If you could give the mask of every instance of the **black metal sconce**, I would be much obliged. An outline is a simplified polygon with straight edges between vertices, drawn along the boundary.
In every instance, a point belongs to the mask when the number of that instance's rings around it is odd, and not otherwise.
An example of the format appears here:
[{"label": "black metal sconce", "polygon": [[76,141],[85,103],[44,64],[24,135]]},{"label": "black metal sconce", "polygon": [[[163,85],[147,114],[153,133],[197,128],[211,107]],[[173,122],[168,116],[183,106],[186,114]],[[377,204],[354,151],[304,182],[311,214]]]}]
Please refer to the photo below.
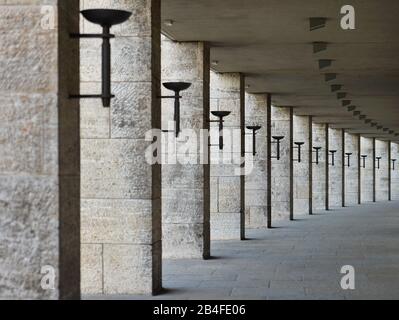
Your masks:
[{"label": "black metal sconce", "polygon": [[169,90],[174,91],[175,95],[171,96],[161,96],[158,98],[165,99],[174,99],[174,114],[175,130],[175,134],[177,138],[181,130],[180,127],[180,100],[183,96],[180,96],[180,92],[185,90],[189,88],[191,85],[191,83],[183,82],[167,82],[162,84],[164,87]]},{"label": "black metal sconce", "polygon": [[347,164],[344,164],[344,166],[350,167],[350,158],[352,154],[353,153],[345,153],[346,156],[344,157],[347,158]]},{"label": "black metal sconce", "polygon": [[248,130],[252,130],[252,138],[253,148],[252,155],[255,156],[257,154],[256,149],[256,137],[257,131],[261,129],[261,126],[248,126],[246,127]]},{"label": "black metal sconce", "polygon": [[277,154],[276,156],[271,156],[271,158],[276,158],[274,159],[280,160],[280,144],[282,139],[284,139],[284,136],[272,136],[272,138],[276,141],[272,141],[271,143],[276,144]]},{"label": "black metal sconce", "polygon": [[367,156],[368,155],[361,155],[362,159],[362,168],[366,168],[366,161],[365,163]]},{"label": "black metal sconce", "polygon": [[380,169],[380,160],[383,158],[381,157],[376,157],[377,163],[377,169]]},{"label": "black metal sconce", "polygon": [[219,150],[223,150],[224,145],[223,136],[222,131],[223,133],[223,128],[224,118],[227,116],[231,114],[231,112],[229,111],[211,111],[211,114],[219,118],[219,120],[209,120],[209,122],[218,122],[219,124]]},{"label": "black metal sconce", "polygon": [[395,162],[398,160],[396,159],[391,159],[392,163],[392,171],[395,171]]},{"label": "black metal sconce", "polygon": [[304,142],[295,142],[293,143],[297,146],[292,148],[299,150],[298,151],[298,157],[297,159],[293,159],[293,161],[297,161],[299,164],[301,161],[301,146],[304,145]]},{"label": "black metal sconce", "polygon": [[338,151],[336,150],[330,150],[329,152],[332,159],[331,162],[332,163],[328,163],[332,166],[335,166],[335,153]]},{"label": "black metal sconce", "polygon": [[311,152],[316,154],[316,160],[314,163],[313,161],[311,162],[317,165],[319,164],[319,153],[322,148],[323,147],[313,147],[314,150]]},{"label": "black metal sconce", "polygon": [[103,39],[102,48],[102,94],[72,95],[68,96],[72,99],[77,99],[98,98],[102,99],[103,107],[110,107],[111,99],[115,97],[111,92],[111,50],[110,39],[116,36],[110,33],[110,28],[116,24],[120,24],[128,20],[133,13],[123,10],[101,9],[90,9],[81,11],[81,13],[86,20],[95,24],[101,25],[103,29],[102,34],[86,34],[74,33],[70,34],[71,38],[99,38]]}]

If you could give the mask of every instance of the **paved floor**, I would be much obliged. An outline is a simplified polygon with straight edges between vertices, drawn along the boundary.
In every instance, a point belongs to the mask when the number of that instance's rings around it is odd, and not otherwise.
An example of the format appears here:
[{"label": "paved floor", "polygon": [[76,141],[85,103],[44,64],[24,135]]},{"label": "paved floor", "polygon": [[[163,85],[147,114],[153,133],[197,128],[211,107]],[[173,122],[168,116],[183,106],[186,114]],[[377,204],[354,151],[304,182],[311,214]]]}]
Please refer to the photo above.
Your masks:
[{"label": "paved floor", "polygon": [[[301,216],[294,222],[277,222],[273,230],[249,230],[247,233],[248,241],[224,241],[212,242],[213,259],[205,261],[199,260],[190,260],[164,261],[163,276],[164,294],[154,297],[113,297],[120,299],[304,299],[399,299],[399,202],[387,202],[339,209],[318,213],[313,216]],[[343,265],[352,265],[355,269],[355,290],[343,290],[339,284],[344,275],[339,272]]]}]

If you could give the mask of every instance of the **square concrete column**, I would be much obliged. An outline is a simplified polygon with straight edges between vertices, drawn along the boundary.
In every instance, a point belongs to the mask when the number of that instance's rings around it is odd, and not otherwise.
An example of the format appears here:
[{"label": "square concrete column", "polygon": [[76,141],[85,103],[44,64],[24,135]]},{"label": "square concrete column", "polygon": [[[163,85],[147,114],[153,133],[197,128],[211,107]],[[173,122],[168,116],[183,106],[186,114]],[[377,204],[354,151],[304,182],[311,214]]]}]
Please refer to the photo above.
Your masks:
[{"label": "square concrete column", "polygon": [[68,98],[70,92],[79,90],[79,67],[78,42],[69,38],[69,32],[79,31],[79,1],[27,1],[0,1],[0,40],[1,46],[0,99],[0,277],[0,299],[80,299],[79,205],[80,172],[79,147],[79,102]]},{"label": "square concrete column", "polygon": [[[211,104],[210,111],[229,111],[232,113],[224,119],[224,146],[223,150],[219,150],[219,136],[218,123],[211,122],[211,146],[210,150],[211,162],[211,167],[210,171],[211,179],[211,240],[236,239],[245,239],[245,176],[241,174],[244,156],[245,138],[245,90],[244,92],[245,83],[244,76],[239,73],[219,73],[211,72],[211,95],[210,93]],[[214,116],[210,115],[212,121],[219,119]]]},{"label": "square concrete column", "polygon": [[[208,135],[202,137],[204,130],[209,130],[209,90],[210,80],[209,57],[210,50],[206,43],[198,42],[191,42],[177,43],[163,36],[161,48],[162,82],[188,82],[192,84],[190,88],[181,92],[181,131],[177,140],[174,132],[164,133],[163,141],[168,143],[162,147],[164,159],[162,169],[162,226],[163,258],[208,258],[210,254],[210,197],[209,188],[210,168],[208,158]],[[162,130],[174,130],[174,99],[162,99]],[[162,87],[162,96],[168,96],[174,93]],[[188,151],[187,140],[191,138]],[[173,159],[170,164],[168,159]]]},{"label": "square concrete column", "polygon": [[387,201],[388,199],[389,183],[388,179],[389,171],[389,156],[388,151],[389,143],[386,141],[376,140],[376,157],[381,157],[379,169],[377,163],[376,174],[376,201]]},{"label": "square concrete column", "polygon": [[281,220],[286,220],[290,219],[291,211],[290,202],[291,178],[291,172],[290,168],[291,164],[291,147],[290,143],[291,139],[291,107],[278,107],[272,106],[271,111],[271,136],[285,136],[280,142],[280,159],[278,160],[274,158],[277,154],[276,144],[272,144],[271,152],[272,160],[272,166],[271,170],[272,184],[271,190],[272,194],[272,221]]},{"label": "square concrete column", "polygon": [[358,150],[356,162],[357,168],[357,204],[359,204],[359,206],[362,202],[361,193],[361,169],[362,165],[361,148],[361,135],[359,134],[357,134],[356,138],[357,152]]},{"label": "square concrete column", "polygon": [[358,153],[359,155],[358,146],[358,135],[350,134],[345,132],[345,153],[353,153],[350,157],[350,167],[348,167],[348,159],[346,156],[344,160],[345,170],[345,191],[344,195],[345,205],[353,205],[358,204],[358,173],[359,169],[358,164]]},{"label": "square concrete column", "polygon": [[[397,143],[392,142],[391,145],[391,155],[392,159],[396,159],[395,166],[394,164],[394,169],[391,173],[391,192],[392,200],[396,201],[399,200],[399,144]],[[393,165],[392,168],[393,169]]]},{"label": "square concrete column", "polygon": [[342,207],[343,166],[343,159],[342,155],[344,154],[343,135],[343,130],[330,128],[329,131],[329,150],[338,150],[334,155],[334,165],[332,165],[332,157],[330,153],[329,155],[329,207]]},{"label": "square concrete column", "polygon": [[253,147],[252,138],[252,133],[248,130],[246,137],[246,164],[250,169],[245,177],[245,195],[246,203],[245,211],[246,227],[251,228],[263,228],[267,227],[267,176],[268,172],[267,167],[267,104],[268,94],[252,94],[246,93],[246,100],[245,104],[246,112],[246,117],[245,121],[246,125],[259,125],[263,127],[256,133],[256,155],[252,156]]},{"label": "square concrete column", "polygon": [[[152,164],[146,157],[152,142],[146,135],[152,129],[160,129],[161,118],[160,83],[160,0],[149,0],[118,2],[112,1],[84,0],[82,8],[86,9],[99,7],[123,9],[134,12],[129,21],[112,29],[116,36],[112,42],[112,90],[115,95],[110,108],[103,108],[100,100],[82,100],[81,118],[82,128],[81,137],[82,171],[81,204],[82,278],[82,290],[84,294],[146,294],[157,293],[161,287],[161,164]],[[81,39],[81,93],[98,92],[101,84],[101,64],[100,41]],[[100,28],[85,21],[81,24],[85,33],[101,32]]]},{"label": "square concrete column", "polygon": [[373,175],[374,169],[373,171],[374,166],[373,153],[374,155],[373,148],[373,139],[369,138],[361,137],[361,155],[367,156],[365,159],[365,169],[363,166],[363,158],[361,161],[361,166],[360,170],[361,174],[361,197],[362,203],[367,202],[373,202],[373,190],[374,182]]},{"label": "square concrete column", "polygon": [[310,210],[310,205],[309,201],[310,195],[310,182],[309,177],[310,173],[309,171],[312,158],[310,153],[311,147],[309,142],[310,132],[309,128],[311,127],[310,117],[306,116],[294,116],[293,121],[293,138],[294,142],[305,142],[301,147],[301,162],[298,162],[298,149],[293,149],[294,181],[293,180],[294,213],[299,215],[308,214]]},{"label": "square concrete column", "polygon": [[[322,148],[319,153],[319,159],[318,164],[314,163],[313,166],[313,176],[312,174],[313,182],[313,211],[321,210],[325,210],[326,198],[326,160],[327,162],[325,147],[326,149],[326,124],[313,123],[313,147],[320,147]],[[313,160],[316,162],[316,159]]]}]

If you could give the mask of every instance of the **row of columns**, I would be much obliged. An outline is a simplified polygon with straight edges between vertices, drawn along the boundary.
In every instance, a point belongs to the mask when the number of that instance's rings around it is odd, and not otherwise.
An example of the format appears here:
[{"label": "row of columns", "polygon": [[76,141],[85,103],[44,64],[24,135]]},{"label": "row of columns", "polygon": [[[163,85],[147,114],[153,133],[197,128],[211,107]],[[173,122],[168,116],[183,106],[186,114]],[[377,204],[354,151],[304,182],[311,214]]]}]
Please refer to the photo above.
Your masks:
[{"label": "row of columns", "polygon": [[[6,214],[0,217],[1,226],[14,224],[13,233],[0,232],[1,243],[18,239],[18,246],[9,246],[14,251],[5,251],[9,261],[1,270],[6,276],[0,297],[51,298],[78,298],[80,294],[158,294],[162,287],[162,258],[209,258],[211,254],[211,239],[245,239],[245,227],[272,227],[275,221],[340,205],[341,186],[347,190],[341,200],[352,203],[356,193],[356,172],[338,170],[343,158],[336,157],[336,167],[329,166],[329,150],[333,143],[338,152],[345,152],[342,141],[349,148],[356,146],[356,138],[339,130],[329,129],[328,124],[314,123],[312,117],[295,117],[293,107],[273,107],[270,94],[245,94],[245,77],[241,73],[210,73],[210,53],[208,44],[200,42],[176,43],[160,36],[160,0],[122,1],[119,8],[134,12],[129,22],[113,28],[116,38],[112,40],[112,90],[115,95],[110,108],[103,108],[100,100],[73,100],[68,99],[68,95],[79,91],[83,94],[99,91],[101,75],[99,51],[100,41],[82,39],[79,52],[76,40],[69,37],[70,32],[79,30],[78,12],[79,1],[70,0],[54,5],[59,15],[59,24],[45,33],[36,24],[42,2],[24,9],[2,5],[9,16],[26,18],[18,36],[29,41],[40,40],[43,36],[52,39],[46,48],[51,54],[51,73],[46,69],[50,61],[43,62],[42,84],[48,84],[45,88],[28,87],[35,81],[20,82],[13,78],[1,98],[10,109],[6,130],[18,129],[18,134],[37,133],[36,166],[26,166],[30,158],[23,154],[24,147],[14,151],[14,158],[21,159],[21,165],[11,172],[1,167],[2,203],[6,203]],[[388,200],[388,188],[394,200],[398,195],[398,173],[391,174],[387,142],[360,138],[360,149],[370,157],[366,168],[361,170],[361,200]],[[193,84],[183,95],[181,109],[181,127],[192,131],[181,133],[177,140],[171,139],[172,101],[159,98],[168,93],[160,87],[163,81],[186,81]],[[57,287],[49,291],[39,286],[41,269],[46,264],[56,269]],[[219,131],[210,111],[231,111],[224,123],[226,133],[223,152],[219,148]],[[251,158],[252,142],[244,127],[254,124],[263,126],[257,137],[257,155]],[[298,157],[293,147],[295,140],[304,142],[301,164],[295,161]],[[94,33],[100,30],[94,25],[82,20],[83,33]],[[81,10],[98,7],[98,1],[80,1]],[[279,161],[276,157],[277,148],[273,138],[282,135]],[[25,118],[27,103],[37,117]],[[377,153],[384,157],[376,171],[374,159]],[[390,155],[397,157],[399,147],[393,143]],[[314,151],[316,145],[322,147],[316,164]],[[101,7],[112,8],[113,1],[101,1]],[[26,219],[34,221],[23,228],[18,227]],[[161,162],[148,162],[151,157],[159,158]],[[148,150],[152,150],[155,142],[158,148],[148,156]],[[36,249],[33,253],[29,252],[33,242]],[[373,184],[367,184],[371,172]],[[24,259],[28,253],[36,258]],[[192,136],[189,146],[184,143]],[[30,283],[19,279],[33,279]],[[34,207],[20,205],[33,203]]]}]

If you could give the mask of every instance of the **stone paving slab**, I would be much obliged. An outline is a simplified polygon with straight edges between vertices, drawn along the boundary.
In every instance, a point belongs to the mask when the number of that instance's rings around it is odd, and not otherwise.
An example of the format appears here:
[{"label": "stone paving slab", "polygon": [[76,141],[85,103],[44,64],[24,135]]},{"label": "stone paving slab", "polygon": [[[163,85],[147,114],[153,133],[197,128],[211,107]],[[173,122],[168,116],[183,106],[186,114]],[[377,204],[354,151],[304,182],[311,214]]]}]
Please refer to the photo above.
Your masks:
[{"label": "stone paving slab", "polygon": [[[292,222],[282,221],[276,223],[277,228],[270,230],[265,229],[247,230],[249,241],[212,241],[212,260],[165,260],[163,264],[163,279],[164,293],[155,297],[143,296],[120,296],[121,299],[260,299],[268,300],[283,299],[326,299],[330,300],[363,299],[399,299],[399,202],[386,202],[339,209],[310,216],[301,216],[301,220]],[[355,290],[343,290],[340,285],[341,275],[340,270],[343,265],[352,265],[355,269]],[[107,299],[106,295],[86,298]]]}]

